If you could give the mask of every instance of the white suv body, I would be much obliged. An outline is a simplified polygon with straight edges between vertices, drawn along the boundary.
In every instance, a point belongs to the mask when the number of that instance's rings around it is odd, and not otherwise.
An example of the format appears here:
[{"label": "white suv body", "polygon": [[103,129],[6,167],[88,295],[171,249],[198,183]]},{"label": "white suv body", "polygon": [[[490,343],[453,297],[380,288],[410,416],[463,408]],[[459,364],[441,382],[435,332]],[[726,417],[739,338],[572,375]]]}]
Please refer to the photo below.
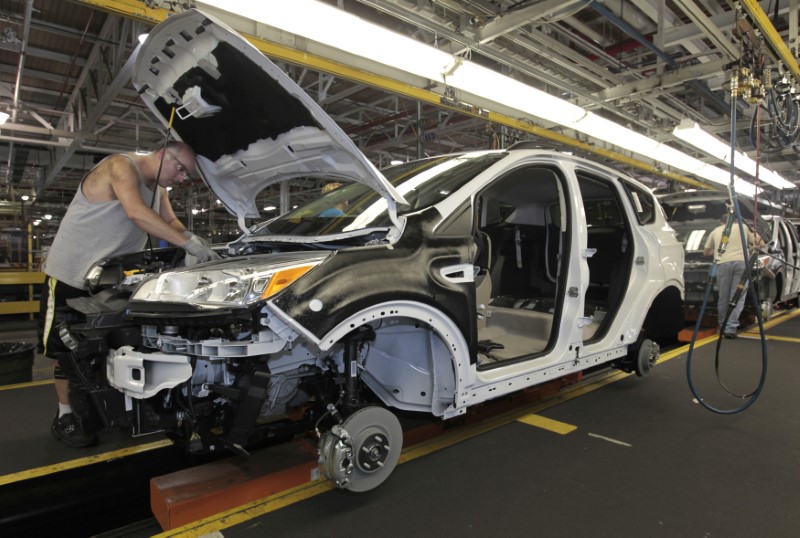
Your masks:
[{"label": "white suv body", "polygon": [[[151,32],[138,58],[134,81],[147,105],[167,123],[173,108],[182,111],[172,125],[173,132],[196,150],[203,179],[239,220],[246,234],[224,248],[224,260],[166,271],[147,278],[133,290],[124,311],[128,329],[109,328],[105,361],[107,382],[125,397],[128,408],[140,406],[182,435],[194,449],[239,448],[277,431],[314,430],[320,435],[320,463],[325,474],[340,486],[360,492],[382,483],[397,461],[402,440],[395,410],[422,412],[446,419],[463,414],[470,406],[587,368],[608,364],[643,374],[656,362],[659,341],[671,339],[682,326],[683,252],[657,201],[644,185],[611,168],[569,155],[518,145],[510,149],[448,155],[408,163],[378,172],[343,133],[289,78],[232,30],[199,12],[192,10],[168,19]],[[346,184],[312,202],[259,225],[247,227],[244,219],[257,216],[256,194],[268,185],[296,177],[342,181]],[[96,284],[119,268],[119,262],[105,260],[91,273]],[[304,417],[287,427],[291,409],[305,409]],[[173,401],[190,400],[176,410]]]}]

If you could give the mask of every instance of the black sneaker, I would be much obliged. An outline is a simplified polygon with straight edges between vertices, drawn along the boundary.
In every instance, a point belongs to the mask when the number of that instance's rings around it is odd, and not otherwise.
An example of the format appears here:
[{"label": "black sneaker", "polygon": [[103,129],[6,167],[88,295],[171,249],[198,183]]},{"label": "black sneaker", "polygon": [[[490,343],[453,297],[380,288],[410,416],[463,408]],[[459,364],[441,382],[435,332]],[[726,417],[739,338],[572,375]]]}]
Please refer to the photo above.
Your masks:
[{"label": "black sneaker", "polygon": [[61,441],[69,447],[78,448],[88,447],[97,443],[97,435],[93,434],[89,435],[84,432],[80,422],[73,413],[69,413],[60,417],[56,416],[51,427],[51,433],[54,438]]}]

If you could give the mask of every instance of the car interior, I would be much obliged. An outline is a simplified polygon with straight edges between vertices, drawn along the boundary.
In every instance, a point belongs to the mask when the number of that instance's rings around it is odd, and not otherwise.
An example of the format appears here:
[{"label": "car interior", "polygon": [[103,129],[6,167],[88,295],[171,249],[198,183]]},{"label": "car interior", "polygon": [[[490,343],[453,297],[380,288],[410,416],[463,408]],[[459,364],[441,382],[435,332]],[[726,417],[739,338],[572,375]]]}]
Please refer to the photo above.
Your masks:
[{"label": "car interior", "polygon": [[[564,268],[568,267],[569,243],[575,238],[566,225],[564,182],[560,172],[552,168],[538,166],[520,168],[501,178],[478,197],[476,242],[478,246],[475,264],[477,268],[476,287],[478,310],[478,336],[479,366],[490,367],[509,360],[534,358],[545,353],[556,339],[553,328],[558,326],[566,279]],[[590,342],[603,336],[624,294],[632,258],[632,249],[628,248],[626,221],[610,183],[584,175],[579,181],[587,219],[588,248],[595,252],[588,260],[590,284],[586,294],[584,340]]]}]

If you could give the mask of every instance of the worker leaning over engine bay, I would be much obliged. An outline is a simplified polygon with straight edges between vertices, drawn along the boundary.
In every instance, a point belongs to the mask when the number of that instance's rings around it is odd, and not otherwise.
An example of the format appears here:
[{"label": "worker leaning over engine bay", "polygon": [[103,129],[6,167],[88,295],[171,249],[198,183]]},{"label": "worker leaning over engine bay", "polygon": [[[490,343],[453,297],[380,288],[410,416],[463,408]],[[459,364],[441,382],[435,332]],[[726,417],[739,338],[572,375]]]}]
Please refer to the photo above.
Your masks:
[{"label": "worker leaning over engine bay", "polygon": [[149,234],[181,247],[199,262],[220,258],[204,240],[190,232],[176,216],[169,201],[167,188],[178,185],[192,178],[192,171],[196,169],[196,157],[192,148],[182,142],[172,141],[160,149],[143,155],[128,153],[108,156],[91,169],[83,179],[59,227],[43,268],[47,278],[41,296],[39,321],[40,351],[53,360],[58,410],[50,428],[53,437],[71,447],[86,447],[97,443],[97,434],[85,431],[80,418],[73,412],[67,375],[70,350],[59,337],[59,324],[77,314],[67,306],[66,300],[89,295],[84,286],[84,277],[91,266],[99,259],[142,250]]}]

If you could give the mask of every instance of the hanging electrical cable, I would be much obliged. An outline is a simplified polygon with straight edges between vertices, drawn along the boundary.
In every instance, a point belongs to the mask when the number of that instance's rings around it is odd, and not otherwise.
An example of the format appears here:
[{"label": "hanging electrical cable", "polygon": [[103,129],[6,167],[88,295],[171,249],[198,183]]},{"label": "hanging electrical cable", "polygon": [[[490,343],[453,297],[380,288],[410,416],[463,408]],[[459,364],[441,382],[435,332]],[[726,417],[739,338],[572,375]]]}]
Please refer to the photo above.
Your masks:
[{"label": "hanging electrical cable", "polygon": [[[719,246],[720,254],[724,253],[731,233],[734,219],[737,223],[744,255],[745,271],[728,306],[725,318],[721,323],[715,353],[715,372],[719,385],[730,395],[747,401],[735,408],[723,409],[711,404],[701,396],[694,382],[692,369],[694,356],[694,349],[699,329],[702,322],[713,282],[717,275],[717,258],[715,254],[707,279],[703,302],[694,329],[687,356],[686,367],[688,385],[697,402],[710,411],[720,414],[735,414],[743,411],[752,405],[762,393],[766,379],[768,364],[768,357],[765,334],[759,301],[753,283],[752,272],[759,253],[755,251],[752,256],[748,256],[748,243],[734,183],[735,176],[736,120],[735,111],[738,85],[732,80],[731,85],[730,178],[728,191],[733,213],[728,216]],[[722,342],[724,335],[724,328],[742,296],[745,292],[753,305],[758,324],[761,341],[761,349],[762,357],[760,378],[755,390],[747,394],[736,394],[723,382],[720,372]],[[755,182],[757,193],[758,189],[758,161],[757,159]]]},{"label": "hanging electrical cable", "polygon": [[[752,143],[756,146],[756,138],[763,134],[765,135],[766,153],[776,153],[790,147],[796,152],[800,153],[800,147],[797,140],[800,136],[800,111],[793,92],[788,89],[778,91],[774,87],[767,90],[763,105],[768,114],[768,121],[762,123],[756,121],[756,115],[751,120],[749,135]],[[755,128],[758,122],[759,127]]]}]

